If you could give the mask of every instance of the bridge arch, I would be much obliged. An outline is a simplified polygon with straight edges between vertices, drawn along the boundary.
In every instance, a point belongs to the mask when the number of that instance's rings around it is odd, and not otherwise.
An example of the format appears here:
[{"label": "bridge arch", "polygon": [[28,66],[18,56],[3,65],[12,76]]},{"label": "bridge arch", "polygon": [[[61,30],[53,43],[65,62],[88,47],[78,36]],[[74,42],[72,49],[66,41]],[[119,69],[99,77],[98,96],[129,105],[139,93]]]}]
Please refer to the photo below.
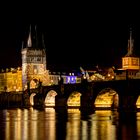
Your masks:
[{"label": "bridge arch", "polygon": [[118,108],[119,104],[119,95],[118,94],[114,89],[110,88],[105,88],[101,90],[97,95],[95,100],[94,105],[96,109],[100,108],[104,108],[102,109],[107,108]]},{"label": "bridge arch", "polygon": [[35,93],[31,93],[30,98],[29,96],[30,105],[33,106],[34,104],[34,96],[37,94]]},{"label": "bridge arch", "polygon": [[50,106],[48,107],[52,106],[55,106],[55,97],[57,94],[58,93],[54,90],[50,90],[46,95],[45,100],[44,102],[45,106]]},{"label": "bridge arch", "polygon": [[81,95],[83,94],[79,93],[81,92],[75,91],[73,92],[69,95],[69,96],[67,100],[67,106],[70,107],[80,107],[81,102],[80,101]]},{"label": "bridge arch", "polygon": [[137,109],[140,109],[140,95],[138,95],[135,102],[136,104]]}]

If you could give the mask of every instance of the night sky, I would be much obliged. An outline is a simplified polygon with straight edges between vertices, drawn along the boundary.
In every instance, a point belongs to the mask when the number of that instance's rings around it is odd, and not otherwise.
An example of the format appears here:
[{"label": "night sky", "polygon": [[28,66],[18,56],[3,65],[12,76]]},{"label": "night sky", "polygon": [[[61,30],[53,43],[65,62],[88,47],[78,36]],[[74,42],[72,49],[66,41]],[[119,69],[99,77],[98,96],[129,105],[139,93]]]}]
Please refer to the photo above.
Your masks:
[{"label": "night sky", "polygon": [[42,9],[30,7],[27,8],[23,7],[19,7],[18,9],[10,8],[4,11],[0,14],[0,55],[0,68],[12,67],[16,67],[21,66],[21,46],[22,42],[27,36],[28,31],[30,24],[36,24],[39,30],[43,32],[45,40],[46,49],[47,57],[47,65],[48,69],[52,70],[67,69],[77,69],[81,66],[85,69],[93,69],[96,65],[109,67],[114,66],[118,68],[121,67],[121,57],[127,53],[127,43],[128,41],[130,28],[132,28],[132,33],[134,40],[134,48],[136,55],[140,55],[140,25],[138,21],[138,12],[129,10],[132,7],[128,7],[125,10],[124,7],[118,7],[114,5],[106,7],[103,5],[98,4],[98,6],[92,4],[86,5],[83,3],[82,5],[74,4],[67,4],[64,6],[59,3],[59,7],[57,4],[49,6],[47,5],[42,7]]}]

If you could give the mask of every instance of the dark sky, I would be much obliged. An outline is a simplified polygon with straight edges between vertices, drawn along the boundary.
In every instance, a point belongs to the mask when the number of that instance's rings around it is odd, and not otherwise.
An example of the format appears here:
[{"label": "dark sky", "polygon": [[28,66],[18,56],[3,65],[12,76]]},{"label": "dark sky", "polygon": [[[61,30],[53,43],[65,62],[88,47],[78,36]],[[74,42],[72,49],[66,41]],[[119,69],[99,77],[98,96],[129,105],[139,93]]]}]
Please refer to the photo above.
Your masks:
[{"label": "dark sky", "polygon": [[21,43],[26,37],[30,24],[37,24],[38,28],[44,33],[45,37],[45,41],[47,57],[47,63],[48,69],[64,69],[68,68],[73,69],[78,68],[81,66],[86,69],[93,69],[96,65],[103,66],[112,66],[121,67],[121,57],[127,53],[127,42],[128,40],[130,27],[132,28],[132,32],[135,43],[134,45],[137,55],[140,55],[140,25],[138,22],[139,18],[138,15],[138,11],[130,10],[132,7],[128,6],[124,7],[117,4],[112,4],[112,6],[108,6],[97,4],[84,4],[79,5],[79,3],[62,5],[60,3],[50,6],[48,5],[40,7],[26,7],[20,6],[8,8],[1,12],[0,17],[0,43],[1,41],[0,50],[0,68],[21,66]]}]

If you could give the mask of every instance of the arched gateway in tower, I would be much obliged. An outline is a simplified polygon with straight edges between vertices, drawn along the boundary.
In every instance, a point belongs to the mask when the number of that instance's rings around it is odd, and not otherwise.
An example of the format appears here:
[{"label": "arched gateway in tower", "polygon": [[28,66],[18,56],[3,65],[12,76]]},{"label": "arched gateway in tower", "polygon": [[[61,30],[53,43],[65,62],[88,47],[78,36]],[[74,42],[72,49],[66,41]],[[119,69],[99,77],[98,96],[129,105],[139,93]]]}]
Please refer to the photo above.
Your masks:
[{"label": "arched gateway in tower", "polygon": [[24,91],[27,87],[27,83],[30,82],[30,88],[34,88],[36,87],[38,82],[41,81],[43,85],[47,85],[49,82],[49,73],[47,69],[46,68],[46,53],[44,41],[43,35],[40,36],[39,32],[37,32],[37,30],[36,26],[30,26],[30,28],[28,37],[27,41],[22,45],[21,55],[22,53],[22,86]]}]

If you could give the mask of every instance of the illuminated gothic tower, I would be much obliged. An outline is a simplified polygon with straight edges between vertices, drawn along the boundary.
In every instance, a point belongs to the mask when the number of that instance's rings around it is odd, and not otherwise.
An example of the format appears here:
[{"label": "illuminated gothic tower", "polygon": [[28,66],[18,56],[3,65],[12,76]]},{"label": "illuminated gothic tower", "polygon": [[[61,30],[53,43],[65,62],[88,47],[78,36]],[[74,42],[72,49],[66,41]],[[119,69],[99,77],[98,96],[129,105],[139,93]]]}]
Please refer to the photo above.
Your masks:
[{"label": "illuminated gothic tower", "polygon": [[132,38],[132,32],[130,29],[130,37],[128,41],[128,51],[126,55],[124,55],[126,56],[122,58],[122,68],[126,70],[126,69],[131,70],[139,70],[140,66],[140,60],[138,56],[137,58],[134,54],[134,40]]},{"label": "illuminated gothic tower", "polygon": [[[47,85],[48,77],[48,71],[46,69],[46,52],[44,44],[44,40],[42,34],[40,37],[36,29],[36,27],[35,25],[32,29],[30,25],[30,29],[27,41],[23,44],[26,44],[22,46],[21,55],[22,53],[22,83],[23,91],[26,88],[27,84],[27,82],[30,82],[30,86],[31,88],[35,86],[36,86],[37,81],[39,81],[39,80],[45,84],[46,83]],[[33,82],[32,84],[31,86],[31,82]]]}]

